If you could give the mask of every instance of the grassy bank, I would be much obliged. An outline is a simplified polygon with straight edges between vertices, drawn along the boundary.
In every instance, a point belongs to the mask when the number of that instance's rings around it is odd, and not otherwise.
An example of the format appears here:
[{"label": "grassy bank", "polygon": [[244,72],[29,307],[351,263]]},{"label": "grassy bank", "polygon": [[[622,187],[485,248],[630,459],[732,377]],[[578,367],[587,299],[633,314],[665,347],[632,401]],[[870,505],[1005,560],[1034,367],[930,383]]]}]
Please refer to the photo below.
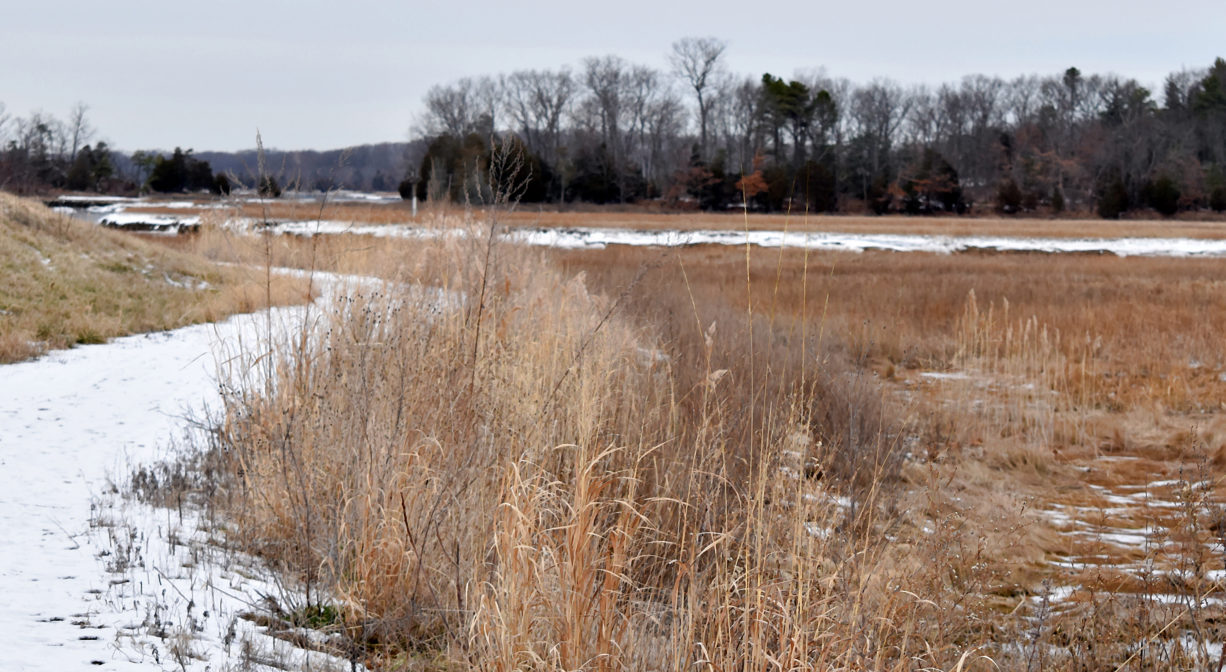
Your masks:
[{"label": "grassy bank", "polygon": [[166,329],[220,319],[230,314],[251,311],[270,302],[281,304],[305,300],[306,289],[301,282],[282,278],[267,279],[262,272],[220,267],[205,258],[57,214],[39,204],[0,192],[0,362],[11,362],[33,357],[52,349],[99,342],[120,335]]}]

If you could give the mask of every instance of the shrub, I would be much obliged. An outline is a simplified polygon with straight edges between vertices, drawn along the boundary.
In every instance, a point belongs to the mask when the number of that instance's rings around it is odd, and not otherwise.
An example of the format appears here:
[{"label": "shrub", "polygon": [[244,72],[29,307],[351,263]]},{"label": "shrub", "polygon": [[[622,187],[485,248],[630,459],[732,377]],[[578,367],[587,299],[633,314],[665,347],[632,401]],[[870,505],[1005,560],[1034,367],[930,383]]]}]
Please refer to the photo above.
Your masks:
[{"label": "shrub", "polygon": [[177,147],[170,157],[159,156],[154,159],[148,183],[150,189],[162,193],[207,190],[211,190],[214,185],[214,178],[210,163],[193,158],[191,149],[185,151]]},{"label": "shrub", "polygon": [[1172,179],[1164,175],[1154,181],[1147,184],[1144,195],[1147,202],[1153,209],[1164,216],[1172,216],[1178,212],[1181,193]]},{"label": "shrub", "polygon": [[210,190],[214,195],[227,195],[231,194],[232,186],[229,179],[225,174],[219,173],[214,178],[212,186]]},{"label": "shrub", "polygon": [[800,183],[804,191],[805,202],[811,212],[834,212],[837,207],[837,181],[833,171],[825,164],[814,161],[807,161],[803,167]]},{"label": "shrub", "polygon": [[1060,213],[1064,211],[1066,204],[1064,195],[1061,189],[1058,186],[1053,189],[1051,200],[1051,206],[1053,213]]},{"label": "shrub", "polygon": [[1097,212],[1102,219],[1118,219],[1120,215],[1129,209],[1129,200],[1127,190],[1122,178],[1115,176],[1107,178],[1100,183],[1097,202]]},{"label": "shrub", "polygon": [[898,181],[898,186],[902,191],[903,209],[909,214],[931,214],[935,212],[965,212],[966,206],[957,172],[949,162],[936,151],[926,148],[919,160],[910,165]]},{"label": "shrub", "polygon": [[1226,211],[1226,186],[1219,186],[1212,190],[1209,197],[1209,207],[1216,212],[1221,212]]},{"label": "shrub", "polygon": [[410,178],[406,178],[398,184],[398,192],[402,199],[403,200],[409,200],[413,198],[416,182],[416,181]]},{"label": "shrub", "polygon": [[270,198],[278,198],[282,195],[282,190],[275,177],[269,175],[265,175],[260,178],[258,186],[258,192],[261,197]]},{"label": "shrub", "polygon": [[996,196],[997,211],[1006,214],[1015,214],[1021,209],[1022,199],[1022,192],[1016,181],[1011,178],[1007,178],[998,185]]}]

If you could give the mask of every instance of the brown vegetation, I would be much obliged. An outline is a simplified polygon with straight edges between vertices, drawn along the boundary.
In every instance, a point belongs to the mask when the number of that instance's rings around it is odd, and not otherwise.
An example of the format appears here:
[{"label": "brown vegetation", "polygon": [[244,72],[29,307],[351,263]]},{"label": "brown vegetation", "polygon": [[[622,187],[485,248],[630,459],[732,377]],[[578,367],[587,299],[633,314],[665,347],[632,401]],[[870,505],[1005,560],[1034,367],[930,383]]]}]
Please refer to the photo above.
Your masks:
[{"label": "brown vegetation", "polygon": [[305,300],[305,289],[298,281],[232,268],[221,268],[207,260],[51,212],[44,207],[0,191],[0,362],[11,362],[35,356],[50,349],[100,342],[119,335],[166,329],[219,319],[233,313],[250,311],[265,305]]},{"label": "brown vegetation", "polygon": [[[406,292],[400,284],[343,300],[332,310],[327,348],[283,352],[274,385],[233,396],[208,462],[223,477],[213,502],[233,516],[252,548],[306,583],[306,604],[335,606],[356,658],[391,669],[718,669],[779,667],[783,669],[1164,669],[1207,661],[1219,612],[1212,570],[1214,431],[1186,429],[1218,409],[1222,272],[1214,262],[1074,256],[839,254],[715,248],[541,252],[488,244],[483,223],[469,223],[469,236],[421,243],[364,239],[251,239],[278,258],[337,260],[361,253],[370,273],[438,289]],[[1153,526],[1153,546],[1112,544],[1112,530]],[[1122,510],[1114,502],[1139,485],[1152,496]]]}]

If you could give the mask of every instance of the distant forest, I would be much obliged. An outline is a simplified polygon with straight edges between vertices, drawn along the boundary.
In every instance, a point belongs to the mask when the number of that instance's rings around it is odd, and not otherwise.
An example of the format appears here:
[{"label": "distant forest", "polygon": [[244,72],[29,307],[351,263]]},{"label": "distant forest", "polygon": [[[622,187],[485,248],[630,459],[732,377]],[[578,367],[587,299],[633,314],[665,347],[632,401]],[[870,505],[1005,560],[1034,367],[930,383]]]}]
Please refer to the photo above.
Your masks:
[{"label": "distant forest", "polygon": [[209,191],[220,193],[243,187],[265,191],[350,189],[369,191],[395,191],[408,173],[406,166],[416,166],[425,147],[426,142],[386,143],[326,151],[285,151],[273,149],[264,150],[263,177],[257,150],[221,152],[176,148],[172,151],[145,150],[128,153],[112,150],[105,141],[95,141],[99,133],[88,118],[88,106],[78,102],[64,119],[37,110],[26,117],[9,115],[0,102],[0,188],[22,194],[61,190],[122,194],[133,194],[148,191],[170,193]]},{"label": "distant forest", "polygon": [[1095,213],[1110,219],[1135,210],[1170,216],[1181,212],[1226,210],[1226,60],[1169,74],[1156,94],[1133,79],[1068,70],[1011,79],[976,74],[939,86],[906,86],[884,78],[860,84],[818,72],[793,77],[732,75],[725,60],[726,43],[715,38],[686,38],[672,44],[667,72],[635,64],[616,56],[586,58],[579,66],[466,78],[429,89],[417,140],[329,151],[265,152],[264,165],[270,179],[260,182],[256,150],[234,153],[190,151],[117,153],[98,141],[81,103],[63,121],[39,111],[23,118],[0,113],[0,188],[21,192],[60,189],[109,192],[227,190],[235,186],[293,188],[305,191],[338,188],[415,192],[421,199],[481,203],[509,185],[525,203],[650,203],[672,209],[895,213]]},{"label": "distant forest", "polygon": [[1166,78],[1160,98],[1134,80],[1112,75],[1086,75],[1072,66],[1062,73],[1011,79],[974,74],[938,87],[902,85],[883,78],[860,84],[818,73],[792,79],[727,74],[721,40],[688,38],[673,44],[669,71],[663,72],[612,56],[585,59],[578,69],[536,70],[465,79],[432,88],[425,97],[427,151],[418,167],[418,196],[459,200],[488,198],[491,157],[515,155],[524,201],[620,203],[654,198],[669,206],[718,210],[745,205],[763,211],[948,213],[1095,212],[1109,219],[1135,209],[1167,215],[1196,210],[1226,211],[1226,61],[1220,59],[1204,70],[1174,72]]},{"label": "distant forest", "polygon": [[[341,150],[315,151],[296,151],[266,150],[264,160],[266,172],[274,176],[282,186],[303,191],[323,191],[340,188],[368,191],[396,191],[400,183],[406,176],[406,166],[417,162],[424,149],[424,140],[412,143],[386,143],[359,146]],[[195,158],[209,162],[214,171],[237,177],[244,185],[256,184],[259,172],[257,150],[247,150],[240,152],[199,152]]]}]

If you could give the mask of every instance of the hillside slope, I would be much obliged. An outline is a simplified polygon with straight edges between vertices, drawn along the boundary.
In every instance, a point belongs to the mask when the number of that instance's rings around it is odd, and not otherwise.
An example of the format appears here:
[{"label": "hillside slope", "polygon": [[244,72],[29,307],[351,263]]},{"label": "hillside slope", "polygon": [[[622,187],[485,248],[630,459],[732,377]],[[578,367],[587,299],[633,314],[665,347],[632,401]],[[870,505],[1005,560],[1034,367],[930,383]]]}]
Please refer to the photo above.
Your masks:
[{"label": "hillside slope", "polygon": [[286,303],[306,298],[297,280],[277,279],[266,288],[263,274],[218,266],[203,258],[58,214],[35,202],[0,192],[0,363],[23,360],[53,349],[103,341],[114,336],[166,329],[218,319],[232,313],[249,311],[269,303]]}]

